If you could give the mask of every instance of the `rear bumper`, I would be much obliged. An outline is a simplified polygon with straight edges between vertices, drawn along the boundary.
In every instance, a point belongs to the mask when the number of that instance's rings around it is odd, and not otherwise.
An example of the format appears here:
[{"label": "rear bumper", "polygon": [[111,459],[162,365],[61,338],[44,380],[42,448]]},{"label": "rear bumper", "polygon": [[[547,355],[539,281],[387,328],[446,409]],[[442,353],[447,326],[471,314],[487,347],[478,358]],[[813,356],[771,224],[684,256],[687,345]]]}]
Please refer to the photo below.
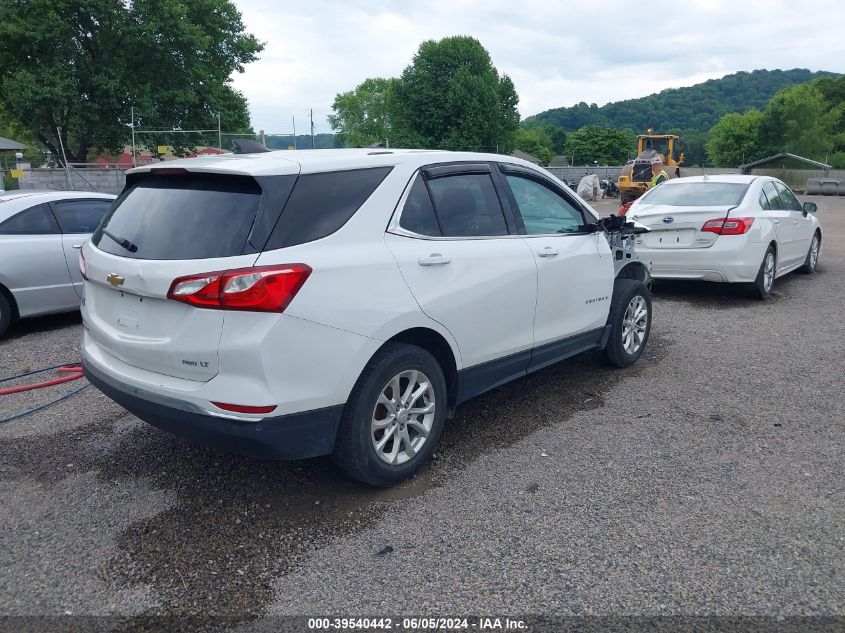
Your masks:
[{"label": "rear bumper", "polygon": [[705,248],[667,249],[650,249],[640,245],[635,248],[641,260],[652,262],[651,275],[656,279],[696,280],[733,283],[754,281],[758,273],[767,245],[766,243],[744,240],[736,240],[734,236],[721,236],[712,246]]},{"label": "rear bumper", "polygon": [[190,403],[159,395],[122,383],[93,366],[83,358],[82,366],[86,378],[106,395],[143,421],[180,437],[221,450],[266,459],[299,459],[329,454],[333,451],[338,426],[343,409],[342,405],[286,415],[266,418],[254,422],[217,417],[203,412]]}]

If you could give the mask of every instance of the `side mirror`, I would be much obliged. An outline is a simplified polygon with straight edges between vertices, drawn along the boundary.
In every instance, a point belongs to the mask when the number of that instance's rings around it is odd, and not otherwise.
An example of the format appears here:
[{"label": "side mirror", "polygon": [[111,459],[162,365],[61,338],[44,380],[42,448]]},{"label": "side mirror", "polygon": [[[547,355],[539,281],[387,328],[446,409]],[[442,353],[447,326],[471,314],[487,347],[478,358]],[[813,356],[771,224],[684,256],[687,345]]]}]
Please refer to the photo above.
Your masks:
[{"label": "side mirror", "polygon": [[802,210],[805,217],[809,213],[814,213],[817,211],[817,207],[816,203],[807,201],[803,203]]}]

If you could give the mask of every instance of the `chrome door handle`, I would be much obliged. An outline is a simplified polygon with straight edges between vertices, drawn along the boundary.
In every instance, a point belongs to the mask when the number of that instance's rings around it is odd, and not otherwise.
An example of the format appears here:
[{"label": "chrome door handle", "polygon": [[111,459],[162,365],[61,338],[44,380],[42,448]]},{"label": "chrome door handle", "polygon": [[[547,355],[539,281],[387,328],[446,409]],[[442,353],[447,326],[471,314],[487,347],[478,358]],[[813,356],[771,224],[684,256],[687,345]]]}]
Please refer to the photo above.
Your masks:
[{"label": "chrome door handle", "polygon": [[775,219],[773,221],[774,224],[779,224],[779,220]]},{"label": "chrome door handle", "polygon": [[77,250],[82,248],[83,246],[83,244],[75,244],[71,246],[73,249],[77,249]]},{"label": "chrome door handle", "polygon": [[537,251],[538,256],[543,257],[552,257],[558,255],[558,250],[547,246]]},{"label": "chrome door handle", "polygon": [[419,258],[418,263],[422,266],[429,266],[444,265],[450,263],[451,259],[442,255],[439,253],[432,253],[430,256],[426,257]]}]

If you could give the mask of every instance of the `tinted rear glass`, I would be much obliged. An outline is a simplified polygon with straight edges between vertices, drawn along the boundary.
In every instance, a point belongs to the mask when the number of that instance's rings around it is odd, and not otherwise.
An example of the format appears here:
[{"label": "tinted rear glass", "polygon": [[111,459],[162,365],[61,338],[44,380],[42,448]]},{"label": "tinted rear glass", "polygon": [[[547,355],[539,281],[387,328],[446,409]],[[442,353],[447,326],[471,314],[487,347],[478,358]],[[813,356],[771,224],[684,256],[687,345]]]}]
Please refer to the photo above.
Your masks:
[{"label": "tinted rear glass", "polygon": [[489,174],[462,174],[437,178],[430,181],[429,186],[435,203],[439,221],[444,237],[496,236],[507,235],[508,231],[500,204],[496,192]]},{"label": "tinted rear glass", "polygon": [[739,205],[750,185],[739,183],[705,182],[692,182],[690,183],[673,183],[669,185],[654,188],[641,199],[643,204],[658,204],[672,206],[728,206]]},{"label": "tinted rear glass", "polygon": [[301,244],[325,237],[335,232],[346,223],[372,194],[390,171],[391,167],[383,167],[300,175],[264,250],[271,250]]},{"label": "tinted rear glass", "polygon": [[[203,174],[194,176],[144,176],[121,196],[92,238],[93,244],[104,251],[125,257],[141,259],[196,259],[237,256],[242,253],[254,221],[261,197],[261,189],[253,178],[232,176]],[[102,230],[138,247],[136,252],[129,252]]]}]

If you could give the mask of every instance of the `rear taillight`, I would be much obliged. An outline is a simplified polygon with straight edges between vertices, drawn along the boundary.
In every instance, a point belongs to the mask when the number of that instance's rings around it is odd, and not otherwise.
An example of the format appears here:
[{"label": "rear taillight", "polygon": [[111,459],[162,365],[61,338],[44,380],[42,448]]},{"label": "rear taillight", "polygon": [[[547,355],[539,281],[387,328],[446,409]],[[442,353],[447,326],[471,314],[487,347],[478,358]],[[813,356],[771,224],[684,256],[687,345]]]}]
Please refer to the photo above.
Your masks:
[{"label": "rear taillight", "polygon": [[728,217],[724,218],[718,218],[709,220],[705,222],[701,229],[702,232],[711,232],[720,235],[740,235],[749,231],[754,221],[754,217]]},{"label": "rear taillight", "polygon": [[215,309],[272,312],[283,312],[293,299],[312,271],[310,267],[304,264],[288,264],[275,266],[265,266],[207,273],[192,275],[178,278],[173,281],[167,295],[168,299],[182,302],[196,307]]},{"label": "rear taillight", "polygon": [[79,258],[79,267],[81,275],[83,279],[87,280],[86,269],[86,264],[83,252],[80,249]]}]

